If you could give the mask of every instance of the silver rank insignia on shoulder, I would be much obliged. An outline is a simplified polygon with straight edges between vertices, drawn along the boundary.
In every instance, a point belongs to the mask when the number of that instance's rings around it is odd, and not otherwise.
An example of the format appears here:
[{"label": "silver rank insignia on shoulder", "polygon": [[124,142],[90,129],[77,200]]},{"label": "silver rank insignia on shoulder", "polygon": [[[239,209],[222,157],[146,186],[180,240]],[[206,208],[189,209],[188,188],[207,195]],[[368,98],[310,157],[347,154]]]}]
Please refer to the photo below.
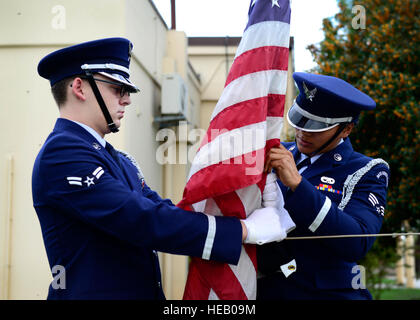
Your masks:
[{"label": "silver rank insignia on shoulder", "polygon": [[92,177],[87,176],[85,181],[82,181],[87,184],[88,187],[93,184],[93,185],[95,184],[93,180],[95,179]]},{"label": "silver rank insignia on shoulder", "polygon": [[369,193],[368,199],[369,201],[376,210],[380,215],[384,216],[384,212],[385,210],[384,206],[380,206],[380,204],[377,198],[373,193]]},{"label": "silver rank insignia on shoulder", "polygon": [[101,167],[99,167],[95,169],[92,174],[97,178],[95,179],[99,179],[102,175],[104,172],[103,168]]},{"label": "silver rank insignia on shoulder", "polygon": [[295,147],[294,144],[293,146],[292,146],[287,150],[292,151],[296,148]]},{"label": "silver rank insignia on shoulder", "polygon": [[77,185],[82,186],[82,178],[80,177],[67,177],[67,180],[70,185]]},{"label": "silver rank insignia on shoulder", "polygon": [[312,102],[315,97],[316,91],[317,93],[317,88],[315,88],[311,90],[308,89],[305,83],[306,82],[301,83],[303,84],[304,91],[306,98],[310,100]]},{"label": "silver rank insignia on shoulder", "polygon": [[101,147],[98,143],[94,142],[92,145],[96,150],[100,150],[101,148]]},{"label": "silver rank insignia on shoulder", "polygon": [[104,169],[101,167],[97,167],[92,173],[93,176],[86,176],[85,180],[82,179],[82,177],[77,177],[73,176],[69,177],[66,177],[68,184],[73,185],[83,186],[84,182],[89,188],[91,185],[95,185],[94,179],[99,180],[99,179],[104,173]]}]

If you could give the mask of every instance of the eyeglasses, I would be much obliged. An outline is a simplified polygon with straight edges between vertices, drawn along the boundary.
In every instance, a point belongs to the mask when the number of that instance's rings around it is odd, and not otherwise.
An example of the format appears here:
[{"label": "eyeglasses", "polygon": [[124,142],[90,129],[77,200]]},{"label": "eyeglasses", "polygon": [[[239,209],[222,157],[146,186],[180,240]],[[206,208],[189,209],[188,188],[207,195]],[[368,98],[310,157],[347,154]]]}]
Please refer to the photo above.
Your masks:
[{"label": "eyeglasses", "polygon": [[[92,78],[96,81],[102,82],[118,86],[119,87],[114,89],[118,91],[116,92],[119,93],[120,97],[124,97],[126,93],[130,96],[130,91],[129,87],[125,85],[118,82],[110,81],[96,78]],[[88,79],[85,77],[81,77],[79,78]]]}]

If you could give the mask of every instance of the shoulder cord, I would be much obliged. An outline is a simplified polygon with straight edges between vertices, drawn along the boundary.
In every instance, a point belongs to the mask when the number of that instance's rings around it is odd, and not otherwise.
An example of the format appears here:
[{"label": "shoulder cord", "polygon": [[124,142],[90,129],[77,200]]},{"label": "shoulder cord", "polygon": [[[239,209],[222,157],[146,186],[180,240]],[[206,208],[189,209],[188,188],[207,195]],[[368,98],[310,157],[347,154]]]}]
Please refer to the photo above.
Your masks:
[{"label": "shoulder cord", "polygon": [[124,151],[120,150],[115,150],[120,153],[125,157],[136,167],[139,180],[142,181],[140,180],[144,179],[144,176],[140,167],[138,163],[133,156],[132,156]]},{"label": "shoulder cord", "polygon": [[389,168],[389,166],[387,162],[382,159],[378,158],[380,159],[374,159],[369,162],[363,167],[358,170],[354,173],[348,176],[344,184],[343,189],[343,196],[341,201],[338,207],[341,210],[343,210],[350,200],[356,185],[360,180],[370,169],[376,165],[381,164],[383,164]]}]

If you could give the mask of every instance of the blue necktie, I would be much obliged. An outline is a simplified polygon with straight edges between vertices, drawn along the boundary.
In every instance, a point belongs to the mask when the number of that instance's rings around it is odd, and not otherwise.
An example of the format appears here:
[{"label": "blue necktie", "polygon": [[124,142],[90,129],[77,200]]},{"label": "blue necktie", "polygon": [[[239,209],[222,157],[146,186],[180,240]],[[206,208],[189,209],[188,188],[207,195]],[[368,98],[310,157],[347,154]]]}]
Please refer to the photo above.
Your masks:
[{"label": "blue necktie", "polygon": [[304,160],[297,164],[297,166],[296,166],[298,171],[302,168],[306,166],[308,166],[308,168],[311,163],[311,161],[309,157],[305,159]]}]

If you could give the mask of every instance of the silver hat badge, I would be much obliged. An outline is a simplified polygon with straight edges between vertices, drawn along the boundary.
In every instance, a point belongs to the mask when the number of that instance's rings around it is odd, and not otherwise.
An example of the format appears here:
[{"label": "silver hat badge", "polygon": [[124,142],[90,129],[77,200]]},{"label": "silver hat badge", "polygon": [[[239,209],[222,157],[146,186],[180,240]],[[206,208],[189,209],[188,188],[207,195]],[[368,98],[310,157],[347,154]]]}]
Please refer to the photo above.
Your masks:
[{"label": "silver hat badge", "polygon": [[311,90],[308,89],[305,83],[306,82],[303,82],[303,86],[305,95],[307,99],[309,99],[312,103],[312,99],[315,98],[315,95],[317,91],[317,88],[315,88]]}]

